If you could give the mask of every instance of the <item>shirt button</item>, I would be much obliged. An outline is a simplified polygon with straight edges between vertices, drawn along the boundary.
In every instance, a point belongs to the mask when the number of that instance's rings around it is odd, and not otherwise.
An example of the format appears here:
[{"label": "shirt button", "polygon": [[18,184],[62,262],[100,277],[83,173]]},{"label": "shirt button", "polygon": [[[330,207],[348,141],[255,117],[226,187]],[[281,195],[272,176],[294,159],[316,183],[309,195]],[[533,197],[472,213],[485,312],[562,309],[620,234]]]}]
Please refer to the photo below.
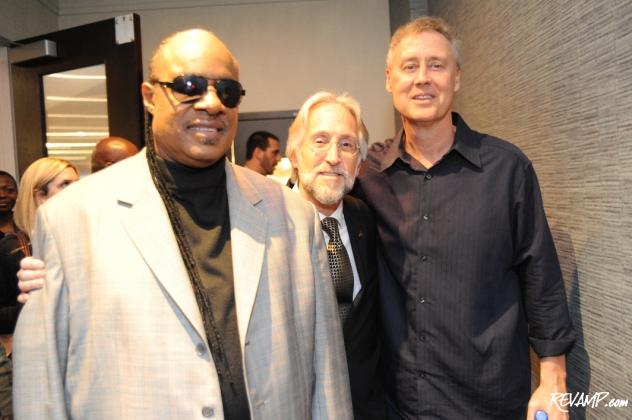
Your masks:
[{"label": "shirt button", "polygon": [[427,262],[428,257],[425,255],[421,257],[421,260],[425,262],[426,260]]},{"label": "shirt button", "polygon": [[213,417],[214,415],[214,408],[209,406],[204,406],[202,409],[202,415],[207,418]]},{"label": "shirt button", "polygon": [[423,220],[427,221],[428,219],[429,221],[429,216],[428,214],[424,214],[423,216]]},{"label": "shirt button", "polygon": [[196,345],[196,352],[198,356],[204,356],[206,352],[206,349],[204,345],[200,343]]},{"label": "shirt button", "polygon": [[424,335],[420,335],[419,337],[419,341],[423,342],[426,341],[426,336]]},{"label": "shirt button", "polygon": [[424,304],[426,301],[424,297],[420,297],[418,300],[418,301],[420,304]]},{"label": "shirt button", "polygon": [[432,175],[430,174],[426,174],[425,177],[426,180],[430,180],[432,177]]}]

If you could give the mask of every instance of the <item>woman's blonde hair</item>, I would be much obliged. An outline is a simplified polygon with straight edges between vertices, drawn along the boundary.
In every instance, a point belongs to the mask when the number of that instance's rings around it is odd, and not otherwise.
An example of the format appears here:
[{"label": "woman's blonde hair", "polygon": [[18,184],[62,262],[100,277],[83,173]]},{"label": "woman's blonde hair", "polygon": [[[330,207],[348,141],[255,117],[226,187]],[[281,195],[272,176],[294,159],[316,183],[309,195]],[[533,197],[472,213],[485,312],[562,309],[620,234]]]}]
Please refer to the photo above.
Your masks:
[{"label": "woman's blonde hair", "polygon": [[70,167],[78,174],[77,168],[71,163],[62,159],[49,157],[45,157],[37,160],[30,165],[21,177],[19,190],[14,211],[14,221],[18,228],[30,236],[34,227],[36,210],[38,206],[37,202],[35,198],[38,191],[46,195],[48,192],[49,183],[64,170]]}]

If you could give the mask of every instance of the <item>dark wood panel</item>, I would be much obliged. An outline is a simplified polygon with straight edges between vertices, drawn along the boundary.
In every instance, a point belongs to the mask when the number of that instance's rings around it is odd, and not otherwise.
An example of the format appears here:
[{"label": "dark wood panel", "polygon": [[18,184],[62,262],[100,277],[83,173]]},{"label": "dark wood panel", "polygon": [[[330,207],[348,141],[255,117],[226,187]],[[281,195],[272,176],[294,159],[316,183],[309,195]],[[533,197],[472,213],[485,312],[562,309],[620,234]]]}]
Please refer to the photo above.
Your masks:
[{"label": "dark wood panel", "polygon": [[115,39],[115,27],[114,18],[18,41],[17,44],[26,44],[44,39],[55,41],[57,48],[57,58],[16,64],[12,66],[12,81],[16,127],[16,138],[19,170],[21,174],[32,161],[46,155],[44,111],[41,81],[43,75],[105,63],[107,80],[108,111],[109,129],[110,134],[128,138],[140,147],[144,146],[144,132],[143,128],[144,116],[140,86],[142,82],[142,58],[140,24],[140,17],[134,14],[134,25],[135,41],[117,46]]}]

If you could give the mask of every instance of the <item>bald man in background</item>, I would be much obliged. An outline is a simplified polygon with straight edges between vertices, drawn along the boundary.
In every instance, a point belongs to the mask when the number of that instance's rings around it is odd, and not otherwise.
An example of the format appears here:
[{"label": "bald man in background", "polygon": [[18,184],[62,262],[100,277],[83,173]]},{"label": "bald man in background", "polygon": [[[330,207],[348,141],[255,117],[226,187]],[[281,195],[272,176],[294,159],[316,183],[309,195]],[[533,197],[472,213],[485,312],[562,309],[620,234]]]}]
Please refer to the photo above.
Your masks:
[{"label": "bald man in background", "polygon": [[138,147],[133,143],[128,140],[121,137],[111,136],[103,139],[97,143],[92,154],[91,163],[91,172],[94,173],[99,171],[111,165],[134,155],[139,151]]}]

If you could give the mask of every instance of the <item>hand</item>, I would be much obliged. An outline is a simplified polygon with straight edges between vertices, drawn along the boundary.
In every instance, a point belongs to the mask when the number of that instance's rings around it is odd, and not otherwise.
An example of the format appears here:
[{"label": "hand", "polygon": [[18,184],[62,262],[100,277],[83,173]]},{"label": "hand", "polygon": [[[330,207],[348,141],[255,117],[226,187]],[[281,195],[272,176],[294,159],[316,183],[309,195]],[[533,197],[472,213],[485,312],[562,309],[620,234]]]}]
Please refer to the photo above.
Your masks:
[{"label": "hand", "polygon": [[33,257],[26,257],[20,261],[20,269],[17,274],[18,280],[18,286],[21,292],[17,298],[20,303],[24,303],[28,300],[30,291],[42,288],[44,284],[45,270],[44,262]]},{"label": "hand", "polygon": [[[545,357],[540,360],[540,384],[531,397],[528,406],[527,420],[534,420],[536,411],[540,410],[545,411],[548,415],[548,420],[569,420],[568,412],[561,411],[557,404],[552,404],[552,398],[556,393],[567,393],[566,382],[566,366],[565,355],[552,357]],[[568,404],[563,409],[568,410]]]}]

